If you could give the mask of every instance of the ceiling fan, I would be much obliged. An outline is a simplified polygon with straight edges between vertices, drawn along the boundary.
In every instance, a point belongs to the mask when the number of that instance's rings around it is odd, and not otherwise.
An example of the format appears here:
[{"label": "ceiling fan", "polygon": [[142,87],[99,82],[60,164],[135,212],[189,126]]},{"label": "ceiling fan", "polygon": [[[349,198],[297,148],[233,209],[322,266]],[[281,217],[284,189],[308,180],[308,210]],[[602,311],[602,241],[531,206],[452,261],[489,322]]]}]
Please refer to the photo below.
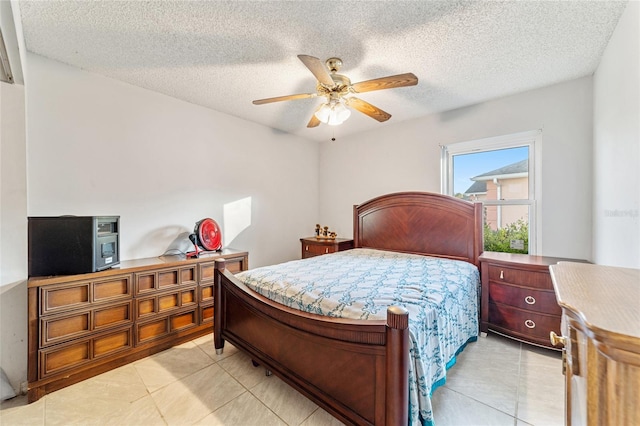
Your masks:
[{"label": "ceiling fan", "polygon": [[275,102],[311,98],[322,96],[326,97],[326,103],[322,103],[316,110],[306,126],[310,128],[317,127],[321,122],[331,125],[341,124],[349,117],[351,113],[347,106],[351,107],[380,122],[388,120],[391,115],[377,107],[352,95],[352,94],[399,87],[412,86],[418,84],[418,78],[412,73],[401,74],[374,79],[352,84],[349,78],[337,73],[342,65],[342,60],[334,57],[327,60],[324,64],[318,58],[307,55],[298,55],[298,57],[317,79],[316,92],[283,96],[263,99],[253,101],[253,104],[258,105]]}]

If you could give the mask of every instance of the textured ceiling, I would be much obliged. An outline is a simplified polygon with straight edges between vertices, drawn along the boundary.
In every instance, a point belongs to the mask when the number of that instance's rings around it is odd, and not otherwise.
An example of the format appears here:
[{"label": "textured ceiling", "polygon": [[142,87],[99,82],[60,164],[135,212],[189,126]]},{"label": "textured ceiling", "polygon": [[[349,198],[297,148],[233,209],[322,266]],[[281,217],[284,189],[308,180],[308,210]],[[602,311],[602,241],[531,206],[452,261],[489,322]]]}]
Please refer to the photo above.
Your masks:
[{"label": "textured ceiling", "polygon": [[[314,140],[328,140],[332,135],[343,136],[592,74],[627,3],[615,1],[446,1],[442,2],[422,1],[175,1],[19,1],[25,45],[31,52],[90,71]],[[392,119],[382,124],[356,111],[342,126],[332,127],[323,124],[311,130],[305,127],[321,99],[306,99],[255,106],[251,100],[292,94],[315,92],[315,78],[296,55],[306,54],[323,59],[339,56],[344,64],[340,72],[355,82],[412,71],[420,79],[417,86],[362,93],[359,97],[392,114]]]}]

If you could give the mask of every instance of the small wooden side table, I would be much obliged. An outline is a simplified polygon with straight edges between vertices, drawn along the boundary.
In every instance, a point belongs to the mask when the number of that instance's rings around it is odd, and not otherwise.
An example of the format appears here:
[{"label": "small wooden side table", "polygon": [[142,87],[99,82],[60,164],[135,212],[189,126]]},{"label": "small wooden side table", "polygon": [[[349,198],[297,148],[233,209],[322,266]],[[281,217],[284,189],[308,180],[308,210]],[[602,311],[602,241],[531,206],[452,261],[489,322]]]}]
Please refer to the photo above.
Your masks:
[{"label": "small wooden side table", "polygon": [[331,239],[319,239],[315,237],[309,237],[307,238],[301,238],[301,258],[307,258],[327,254],[354,248],[354,243],[352,239],[339,238]]}]

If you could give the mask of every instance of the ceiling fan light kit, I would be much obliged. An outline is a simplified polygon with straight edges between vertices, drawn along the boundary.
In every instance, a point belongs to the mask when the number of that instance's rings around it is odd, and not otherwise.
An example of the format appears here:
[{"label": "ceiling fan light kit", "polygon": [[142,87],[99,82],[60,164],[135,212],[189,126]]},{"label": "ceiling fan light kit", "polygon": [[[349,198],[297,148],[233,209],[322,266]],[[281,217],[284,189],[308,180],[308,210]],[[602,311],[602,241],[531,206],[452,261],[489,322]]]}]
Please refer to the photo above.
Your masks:
[{"label": "ceiling fan light kit", "polygon": [[319,109],[315,112],[314,116],[323,123],[330,125],[340,125],[350,117],[351,112],[341,100],[333,100],[329,102],[321,105]]},{"label": "ceiling fan light kit", "polygon": [[355,93],[362,93],[370,91],[417,85],[418,79],[414,74],[408,73],[385,77],[352,84],[349,78],[337,73],[342,65],[342,60],[334,57],[327,60],[324,64],[317,58],[307,55],[298,55],[298,57],[317,79],[316,93],[296,94],[263,99],[253,101],[253,104],[258,105],[275,102],[324,96],[327,100],[317,108],[307,125],[310,128],[317,127],[321,123],[332,125],[340,125],[350,117],[351,112],[347,105],[380,122],[387,121],[392,115],[369,103],[351,95]]}]

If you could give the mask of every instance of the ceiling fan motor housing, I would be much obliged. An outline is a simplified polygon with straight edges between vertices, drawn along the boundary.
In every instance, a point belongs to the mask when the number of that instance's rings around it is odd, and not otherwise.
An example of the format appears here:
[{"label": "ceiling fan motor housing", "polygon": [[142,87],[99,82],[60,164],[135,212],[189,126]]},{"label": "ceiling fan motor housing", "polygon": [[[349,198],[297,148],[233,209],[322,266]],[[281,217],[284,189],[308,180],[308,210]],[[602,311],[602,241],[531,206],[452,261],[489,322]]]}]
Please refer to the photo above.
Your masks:
[{"label": "ceiling fan motor housing", "polygon": [[342,67],[343,63],[341,59],[339,58],[333,57],[326,60],[326,64],[331,73],[335,73]]}]

